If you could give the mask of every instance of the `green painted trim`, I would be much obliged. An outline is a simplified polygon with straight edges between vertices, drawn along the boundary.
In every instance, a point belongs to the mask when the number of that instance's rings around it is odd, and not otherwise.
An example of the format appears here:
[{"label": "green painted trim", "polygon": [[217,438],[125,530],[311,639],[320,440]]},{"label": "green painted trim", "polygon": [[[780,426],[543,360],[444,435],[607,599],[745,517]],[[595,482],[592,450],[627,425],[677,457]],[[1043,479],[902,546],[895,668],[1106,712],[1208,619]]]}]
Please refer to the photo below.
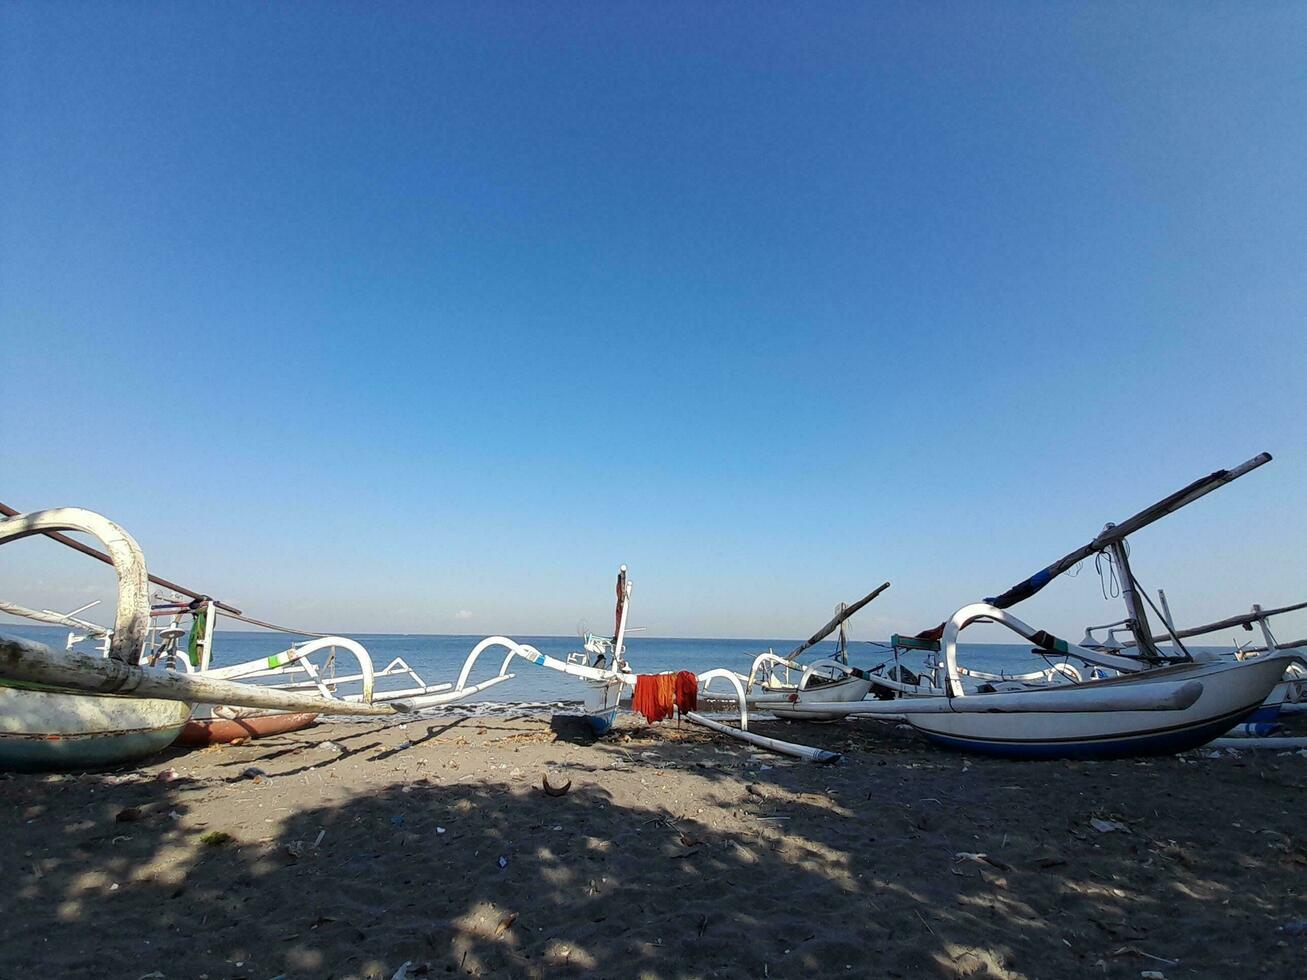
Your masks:
[{"label": "green painted trim", "polygon": [[939,652],[941,643],[937,641],[895,634],[891,638],[891,645],[903,649],[912,649]]}]

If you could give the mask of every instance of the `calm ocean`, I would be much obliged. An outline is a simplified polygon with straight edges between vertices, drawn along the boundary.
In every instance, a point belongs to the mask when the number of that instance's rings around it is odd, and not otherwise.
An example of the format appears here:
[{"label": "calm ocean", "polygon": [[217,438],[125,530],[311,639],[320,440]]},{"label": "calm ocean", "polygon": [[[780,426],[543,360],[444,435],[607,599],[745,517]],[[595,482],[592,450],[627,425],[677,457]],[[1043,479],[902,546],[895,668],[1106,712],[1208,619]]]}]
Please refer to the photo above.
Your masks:
[{"label": "calm ocean", "polygon": [[[627,658],[636,671],[647,672],[684,669],[700,673],[719,666],[747,673],[757,653],[770,649],[783,654],[798,645],[798,640],[656,638],[635,634],[627,644]],[[396,658],[401,658],[429,684],[455,681],[464,660],[481,636],[410,634],[357,634],[352,637],[368,649],[378,672]],[[579,682],[568,677],[518,660],[511,669],[517,676],[484,692],[480,701],[521,705],[569,703],[580,699]],[[974,668],[991,671],[1025,672],[1045,667],[1044,660],[1032,654],[1030,644],[961,644],[959,661]],[[215,641],[216,663],[221,666],[262,658],[287,649],[291,637],[266,632],[218,631]],[[62,648],[67,632],[59,627],[0,623],[0,631]],[[561,659],[581,646],[577,637],[551,636],[517,636],[513,638]],[[868,669],[891,658],[887,648],[866,642],[850,643],[850,663]],[[503,658],[503,649],[487,651],[478,661],[470,678],[473,682],[493,676]],[[378,681],[379,691],[413,686],[406,676]],[[834,654],[834,642],[822,643],[803,659]],[[919,670],[921,654],[903,658],[906,665]],[[348,653],[341,653],[337,672],[347,673]]]}]

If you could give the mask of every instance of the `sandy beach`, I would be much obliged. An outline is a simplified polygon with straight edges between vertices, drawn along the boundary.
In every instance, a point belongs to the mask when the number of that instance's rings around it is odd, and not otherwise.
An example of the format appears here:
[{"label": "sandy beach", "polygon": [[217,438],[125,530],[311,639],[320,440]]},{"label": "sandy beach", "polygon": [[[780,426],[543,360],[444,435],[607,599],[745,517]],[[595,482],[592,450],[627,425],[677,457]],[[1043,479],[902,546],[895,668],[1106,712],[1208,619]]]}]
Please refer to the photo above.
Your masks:
[{"label": "sandy beach", "polygon": [[[1307,759],[1297,756],[1190,756],[1141,761],[1014,763],[941,753],[904,731],[867,724],[805,727],[806,740],[848,753],[833,767],[786,761],[689,728],[645,727],[627,715],[617,735],[595,743],[570,724],[537,717],[449,717],[397,725],[336,723],[245,745],[169,754],[137,770],[77,775],[14,775],[0,780],[4,822],[3,975],[178,978],[369,977],[463,975],[692,977],[906,976],[1105,977],[1290,975],[1300,966],[1307,939],[1281,927],[1307,917],[1301,795],[1307,784]],[[758,730],[795,739],[797,726],[759,721]],[[544,776],[571,790],[557,797],[542,791]]]}]

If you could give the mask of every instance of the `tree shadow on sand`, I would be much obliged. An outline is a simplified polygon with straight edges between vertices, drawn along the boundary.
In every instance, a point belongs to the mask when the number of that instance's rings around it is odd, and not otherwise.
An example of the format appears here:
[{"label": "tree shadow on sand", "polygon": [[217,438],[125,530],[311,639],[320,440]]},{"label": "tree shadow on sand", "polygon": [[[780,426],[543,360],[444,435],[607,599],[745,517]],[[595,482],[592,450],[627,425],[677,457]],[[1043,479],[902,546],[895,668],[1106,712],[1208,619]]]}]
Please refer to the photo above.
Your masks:
[{"label": "tree shadow on sand", "polygon": [[[599,976],[1096,975],[1137,977],[1141,970],[1212,976],[1289,970],[1300,951],[1273,931],[1286,918],[1303,918],[1301,849],[1289,795],[1304,781],[1296,766],[1183,761],[1013,764],[934,753],[897,734],[858,725],[821,729],[760,723],[760,731],[852,752],[838,768],[786,763],[701,736],[639,730],[581,747],[549,768],[572,789],[557,798],[541,791],[541,772],[489,765],[475,774],[413,767],[389,785],[351,791],[340,760],[377,764],[438,744],[446,765],[457,763],[464,726],[445,719],[410,725],[405,738],[367,726],[328,729],[342,751],[324,758],[313,733],[273,740],[207,768],[205,779],[159,781],[160,765],[126,775],[20,776],[0,782],[4,814],[3,976],[390,977],[407,961],[411,975]],[[490,743],[521,737],[522,727],[477,721]],[[1091,818],[1120,823],[1111,833],[1092,830]]]}]

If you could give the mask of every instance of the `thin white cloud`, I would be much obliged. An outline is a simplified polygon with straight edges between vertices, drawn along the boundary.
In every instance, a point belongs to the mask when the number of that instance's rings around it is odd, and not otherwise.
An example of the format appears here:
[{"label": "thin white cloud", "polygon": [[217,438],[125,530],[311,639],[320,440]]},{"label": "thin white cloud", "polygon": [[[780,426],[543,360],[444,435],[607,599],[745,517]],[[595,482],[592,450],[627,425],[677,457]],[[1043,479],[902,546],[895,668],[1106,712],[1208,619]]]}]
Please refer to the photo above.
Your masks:
[{"label": "thin white cloud", "polygon": [[473,613],[469,610],[461,609],[453,616],[457,620],[467,620],[473,617]]}]

